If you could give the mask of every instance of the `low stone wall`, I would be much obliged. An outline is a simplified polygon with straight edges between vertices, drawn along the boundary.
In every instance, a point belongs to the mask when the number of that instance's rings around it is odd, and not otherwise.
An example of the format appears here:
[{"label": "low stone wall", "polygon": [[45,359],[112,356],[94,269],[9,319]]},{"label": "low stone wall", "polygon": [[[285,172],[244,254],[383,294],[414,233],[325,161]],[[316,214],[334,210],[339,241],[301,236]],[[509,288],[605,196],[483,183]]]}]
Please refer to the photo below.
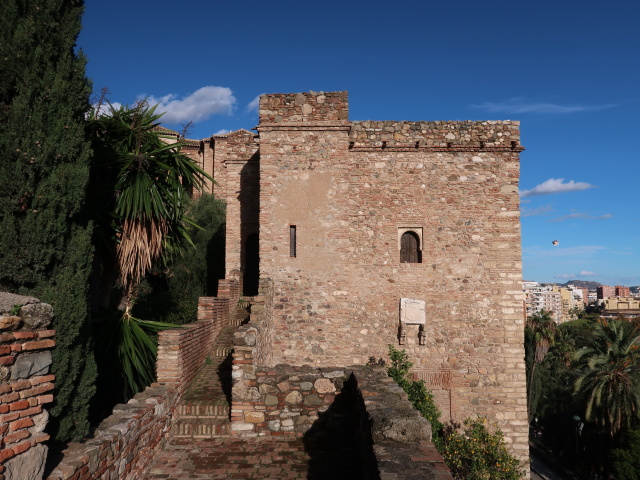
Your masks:
[{"label": "low stone wall", "polygon": [[315,425],[334,402],[337,395],[344,395],[353,402],[351,412],[356,418],[358,446],[364,478],[416,478],[453,479],[449,470],[431,441],[431,425],[411,406],[405,393],[386,373],[383,368],[366,366],[323,368],[281,365],[270,368],[257,368],[252,365],[249,348],[245,347],[234,353],[234,380],[232,398],[232,431],[236,436],[302,435]]},{"label": "low stone wall", "polygon": [[48,448],[41,443],[50,438],[44,431],[49,416],[43,405],[53,401],[54,375],[50,374],[51,358],[51,350],[55,345],[54,330],[49,329],[53,315],[52,307],[35,298],[0,292],[0,480],[13,479],[29,480],[42,478]]},{"label": "low stone wall", "polygon": [[161,447],[161,442],[170,428],[172,416],[179,399],[176,389],[163,385],[154,384],[138,394],[126,404],[120,404],[114,407],[113,414],[102,422],[91,438],[81,443],[71,443],[63,453],[64,458],[49,476],[47,480],[57,480],[122,479],[139,479]]}]

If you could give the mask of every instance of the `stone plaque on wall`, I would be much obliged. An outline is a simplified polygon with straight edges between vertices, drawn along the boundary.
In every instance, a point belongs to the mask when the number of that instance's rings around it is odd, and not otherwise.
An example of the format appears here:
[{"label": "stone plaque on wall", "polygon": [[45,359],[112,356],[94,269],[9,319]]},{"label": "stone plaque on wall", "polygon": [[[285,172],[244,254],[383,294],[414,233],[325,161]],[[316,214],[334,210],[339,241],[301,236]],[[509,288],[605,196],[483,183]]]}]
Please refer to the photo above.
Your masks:
[{"label": "stone plaque on wall", "polygon": [[425,301],[407,298],[401,298],[400,303],[400,318],[402,323],[409,325],[424,325],[426,316],[425,313]]}]

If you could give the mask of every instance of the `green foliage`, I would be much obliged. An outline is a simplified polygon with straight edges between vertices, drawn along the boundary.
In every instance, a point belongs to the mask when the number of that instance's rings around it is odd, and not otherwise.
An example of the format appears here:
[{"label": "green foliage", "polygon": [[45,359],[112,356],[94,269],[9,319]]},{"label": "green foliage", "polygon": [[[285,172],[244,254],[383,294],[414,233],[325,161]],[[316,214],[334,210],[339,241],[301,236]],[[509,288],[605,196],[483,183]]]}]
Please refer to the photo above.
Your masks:
[{"label": "green foliage", "polygon": [[408,379],[409,370],[413,365],[408,359],[408,353],[404,350],[398,350],[389,344],[389,351],[390,365],[387,369],[387,374],[407,393],[409,400],[412,404],[421,414],[425,418],[430,422],[433,434],[433,441],[437,448],[441,448],[441,433],[443,426],[439,419],[441,415],[441,413],[435,404],[432,393],[428,390],[422,380],[418,381]]},{"label": "green foliage", "polygon": [[24,304],[16,304],[14,305],[13,305],[9,313],[10,315],[14,316],[19,315],[21,309],[23,305]]},{"label": "green foliage", "polygon": [[136,393],[141,391],[155,380],[155,365],[157,353],[157,333],[162,330],[175,327],[175,325],[160,322],[148,321],[132,317],[126,317],[116,314],[99,320],[94,325],[97,336],[101,339],[96,348],[97,358],[101,367],[108,364],[109,368],[100,368],[101,381],[100,387],[107,389],[112,401],[120,402],[129,399]]},{"label": "green foliage", "polygon": [[629,431],[624,439],[622,448],[613,449],[612,451],[614,478],[618,480],[640,480],[640,430],[637,429]]},{"label": "green foliage", "polygon": [[0,215],[0,289],[31,295],[53,305],[57,347],[53,351],[52,373],[56,375],[54,398],[48,430],[57,442],[79,439],[89,432],[88,407],[93,394],[96,369],[93,357],[88,316],[88,288],[92,254],[91,237],[92,226],[82,211],[89,172],[90,146],[84,134],[85,115],[89,107],[90,86],[85,76],[85,59],[74,52],[83,6],[83,1],[29,2],[10,0],[3,2],[0,20],[0,43],[4,52],[0,59]]},{"label": "green foliage", "polygon": [[193,321],[197,318],[197,307],[198,297],[216,294],[217,279],[224,278],[224,236],[225,204],[211,195],[203,194],[188,210],[198,228],[191,226],[188,232],[193,241],[194,248],[189,249],[181,255],[177,255],[163,269],[155,269],[145,280],[138,294],[137,302],[134,308],[134,315],[140,318],[150,318],[169,323],[181,324]]},{"label": "green foliage", "polygon": [[[95,326],[100,332],[99,358],[101,391],[110,388],[115,391],[111,400],[126,400],[149,385],[155,379],[156,335],[158,330],[176,326],[162,322],[143,320],[132,314],[136,301],[150,286],[142,283],[147,272],[164,270],[172,259],[184,254],[187,246],[194,244],[189,233],[199,228],[187,214],[192,189],[201,189],[209,176],[189,157],[181,153],[182,144],[167,136],[159,123],[161,115],[154,112],[156,108],[143,101],[133,106],[109,107],[107,112],[100,111],[105,107],[103,98],[91,113],[87,127],[95,153],[92,167],[91,200],[92,211],[97,224],[96,239],[98,250],[95,272],[101,277],[99,303],[103,310],[103,320]],[[182,305],[190,301],[197,310],[197,300],[183,292],[175,292],[174,298]],[[95,411],[98,418],[111,405],[102,394]],[[117,308],[124,311],[114,312],[114,302],[109,299],[115,290],[120,297]],[[186,271],[181,279],[186,286],[191,272]]]},{"label": "green foliage", "polygon": [[[408,379],[409,371],[413,364],[408,359],[406,350],[398,350],[389,344],[390,365],[387,369],[387,373],[407,394],[410,402],[431,424],[434,444],[443,457],[455,477],[460,480],[519,480],[525,473],[519,466],[519,462],[507,451],[502,432],[498,428],[492,434],[486,429],[484,420],[480,419],[474,420],[468,419],[464,422],[466,429],[459,433],[460,424],[450,423],[445,426],[439,420],[441,413],[435,404],[433,396],[422,381],[416,381]],[[381,364],[372,357],[369,364]]]},{"label": "green foliage", "polygon": [[577,351],[574,357],[579,372],[574,385],[574,393],[583,400],[585,420],[594,422],[605,429],[613,437],[619,432],[631,428],[640,418],[640,327],[624,320],[601,320],[595,324],[591,341]]},{"label": "green foliage", "polygon": [[507,451],[502,432],[497,427],[493,433],[488,430],[484,418],[464,420],[464,430],[460,432],[460,424],[448,424],[443,431],[443,448],[441,452],[454,477],[458,479],[471,480],[518,480],[524,477],[525,472],[521,469],[517,460]]},{"label": "green foliage", "polygon": [[193,243],[187,229],[195,223],[186,214],[192,188],[201,189],[206,179],[212,179],[192,159],[180,152],[181,144],[171,142],[162,132],[159,121],[162,114],[155,114],[156,106],[151,106],[143,101],[132,107],[124,106],[117,108],[110,105],[107,114],[100,113],[101,104],[93,110],[88,124],[95,153],[92,184],[95,194],[92,203],[99,221],[98,233],[107,247],[100,252],[103,263],[117,263],[121,282],[126,292],[126,302],[130,303],[133,290],[149,270],[159,263],[166,264],[168,259],[182,252],[184,245]]}]

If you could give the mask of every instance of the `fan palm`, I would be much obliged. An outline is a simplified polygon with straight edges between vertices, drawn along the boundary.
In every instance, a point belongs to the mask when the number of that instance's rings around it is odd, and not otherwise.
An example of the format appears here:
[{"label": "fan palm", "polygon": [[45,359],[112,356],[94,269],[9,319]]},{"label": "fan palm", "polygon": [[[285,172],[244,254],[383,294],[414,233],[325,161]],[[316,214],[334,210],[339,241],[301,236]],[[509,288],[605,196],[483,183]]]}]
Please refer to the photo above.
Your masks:
[{"label": "fan palm", "polygon": [[574,358],[580,372],[574,383],[574,392],[583,399],[586,420],[592,421],[605,428],[611,437],[632,426],[633,422],[640,418],[640,330],[638,326],[622,320],[601,320],[594,326],[593,335],[589,343],[577,351]]},{"label": "fan palm", "polygon": [[107,321],[101,323],[111,331],[105,335],[105,348],[116,352],[125,384],[126,397],[153,381],[155,366],[155,344],[148,335],[171,325],[137,319],[131,315],[136,289],[143,277],[155,264],[164,262],[171,255],[181,251],[184,245],[192,243],[186,227],[195,223],[186,215],[190,189],[201,188],[209,176],[188,157],[180,153],[181,143],[172,142],[159,126],[160,114],[155,113],[156,107],[140,102],[133,107],[109,105],[109,111],[102,116],[97,108],[88,120],[95,154],[92,188],[94,215],[97,225],[98,257],[102,267],[104,289],[110,292],[118,280],[122,294],[120,308],[123,312],[119,322]]}]

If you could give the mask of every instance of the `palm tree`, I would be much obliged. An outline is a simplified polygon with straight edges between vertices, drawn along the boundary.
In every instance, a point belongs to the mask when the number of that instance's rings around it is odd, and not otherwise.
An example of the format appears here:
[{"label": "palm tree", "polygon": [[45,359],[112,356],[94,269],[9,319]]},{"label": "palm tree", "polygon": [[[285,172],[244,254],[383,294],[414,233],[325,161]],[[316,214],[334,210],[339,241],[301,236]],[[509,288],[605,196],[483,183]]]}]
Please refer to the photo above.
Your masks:
[{"label": "palm tree", "polygon": [[605,429],[612,439],[630,427],[640,418],[640,327],[631,323],[619,320],[599,320],[594,326],[593,335],[586,345],[576,352],[574,359],[579,370],[574,386],[574,392],[584,401],[585,419],[593,422]]},{"label": "palm tree", "polygon": [[533,396],[533,381],[537,364],[542,363],[550,348],[554,344],[557,331],[557,326],[552,317],[550,312],[543,309],[527,318],[525,329],[526,347],[528,354],[527,364],[531,364],[528,381],[528,393],[529,415],[531,416],[534,409],[532,404]]},{"label": "palm tree", "polygon": [[192,243],[186,228],[195,223],[186,215],[190,189],[202,187],[209,176],[188,157],[180,153],[181,143],[171,142],[159,127],[160,114],[155,113],[156,108],[143,101],[132,107],[122,106],[117,108],[109,104],[107,114],[101,114],[99,107],[94,110],[88,122],[94,150],[94,161],[91,190],[93,214],[96,224],[97,263],[95,270],[101,272],[101,307],[108,307],[110,295],[115,286],[120,295],[118,322],[103,322],[106,328],[103,345],[110,353],[117,352],[117,357],[124,380],[124,396],[128,397],[153,381],[155,370],[156,346],[150,335],[168,326],[164,324],[135,318],[131,314],[137,287],[144,276],[154,265],[165,262],[169,256],[180,252],[184,246]]}]

